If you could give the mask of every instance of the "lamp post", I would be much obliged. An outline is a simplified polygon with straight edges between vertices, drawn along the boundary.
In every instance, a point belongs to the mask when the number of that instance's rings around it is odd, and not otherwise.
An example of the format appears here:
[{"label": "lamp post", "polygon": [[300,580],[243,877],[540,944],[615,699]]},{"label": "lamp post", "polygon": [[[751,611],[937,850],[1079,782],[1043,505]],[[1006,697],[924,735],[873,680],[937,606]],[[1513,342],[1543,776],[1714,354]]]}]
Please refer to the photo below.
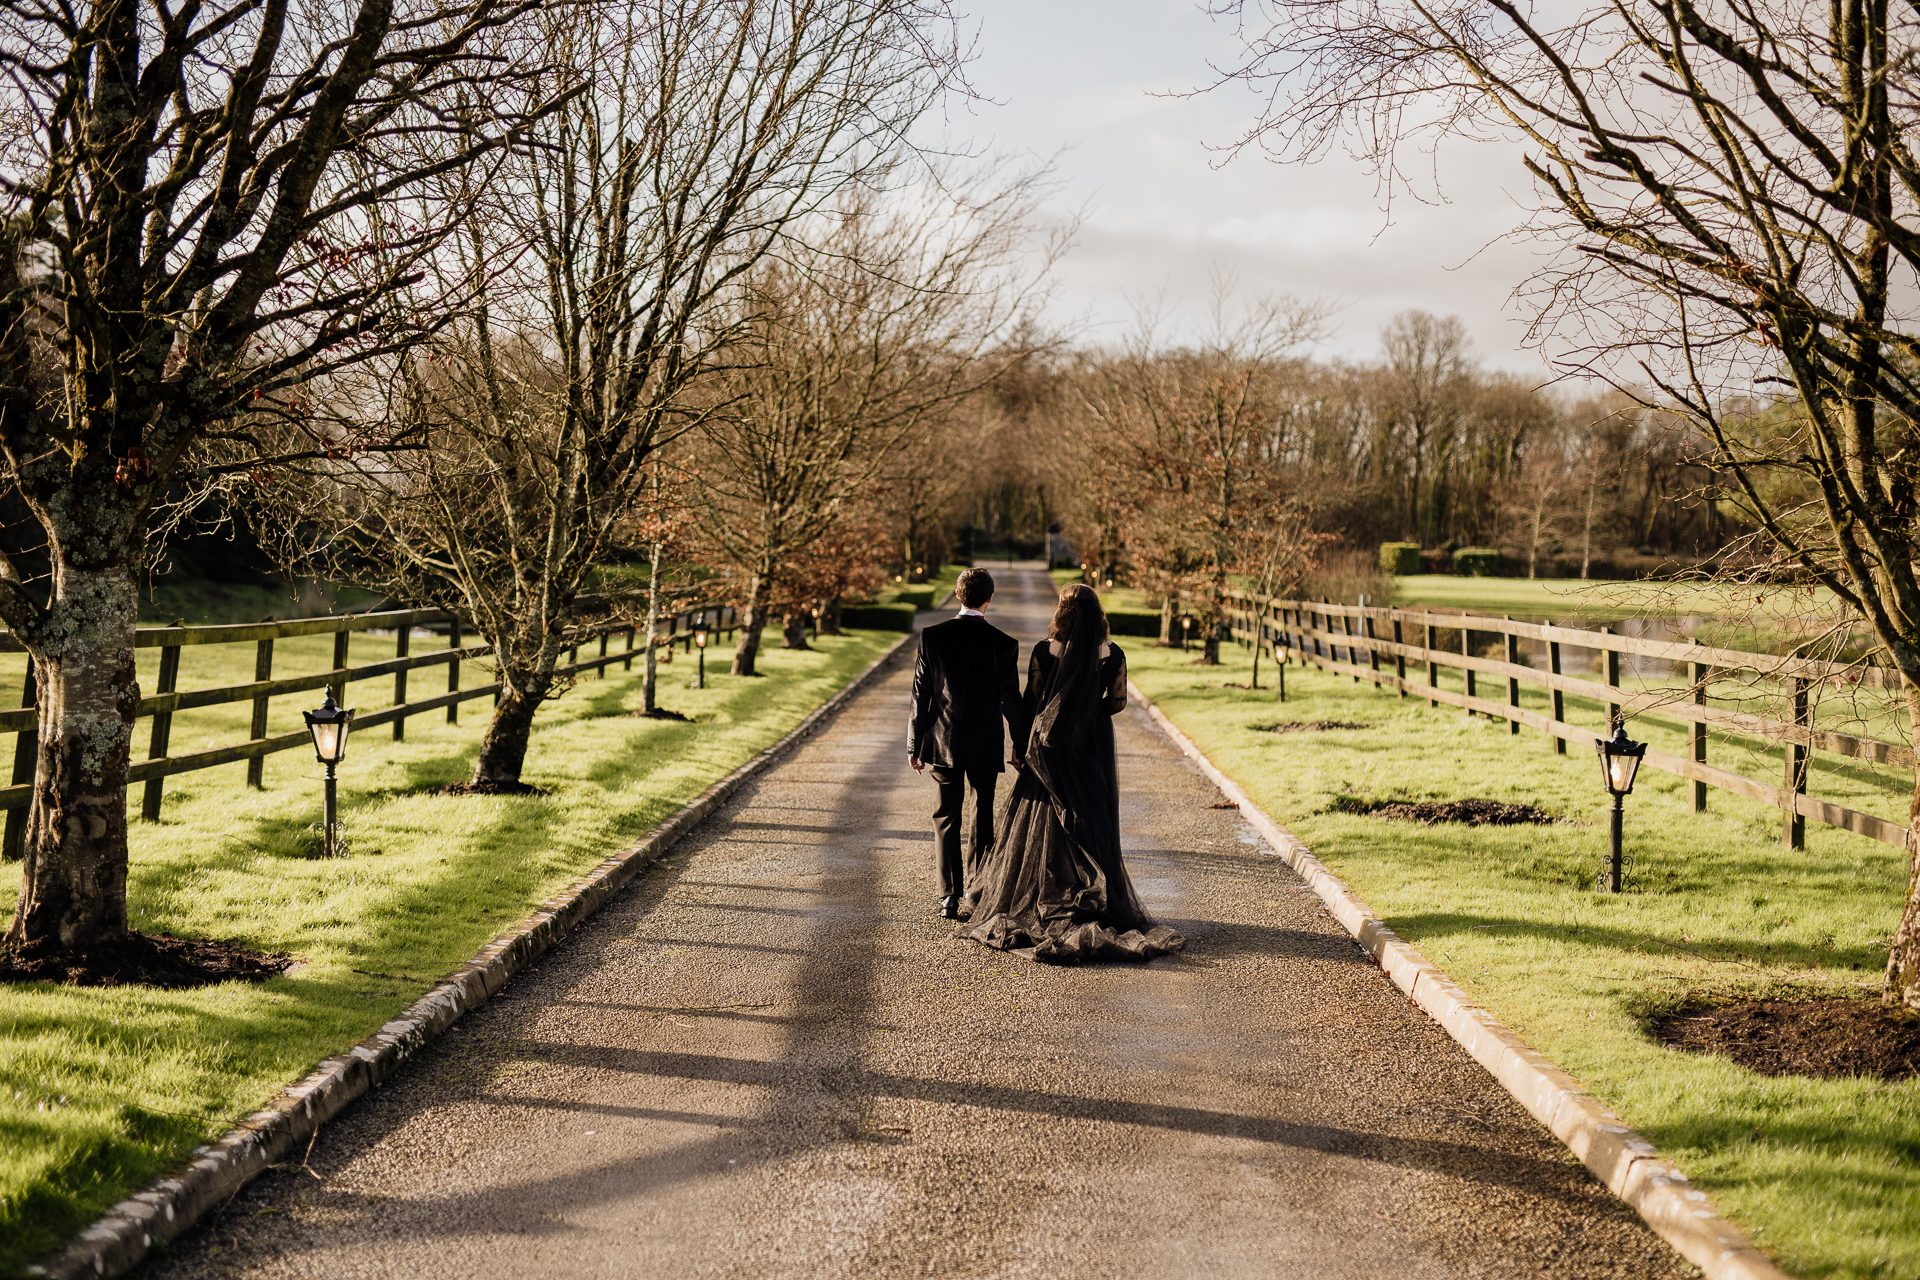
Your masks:
[{"label": "lamp post", "polygon": [[697,688],[704,689],[705,685],[704,672],[704,652],[709,640],[709,629],[703,617],[702,622],[696,626],[693,635],[696,648],[698,652],[697,665]]},{"label": "lamp post", "polygon": [[1192,620],[1191,616],[1183,616],[1181,621],[1182,629],[1182,649],[1183,653],[1188,651],[1188,644],[1189,634],[1192,624]]},{"label": "lamp post", "polygon": [[1631,792],[1639,766],[1647,750],[1645,743],[1631,741],[1626,734],[1623,721],[1616,720],[1612,738],[1595,740],[1603,775],[1603,783],[1613,798],[1611,817],[1611,844],[1608,874],[1608,892],[1618,894],[1622,888],[1623,800]]},{"label": "lamp post", "polygon": [[822,609],[816,604],[811,608],[812,632],[812,638],[816,643],[819,638],[819,628]]},{"label": "lamp post", "polygon": [[317,760],[326,767],[324,799],[323,845],[325,857],[335,857],[337,852],[337,813],[336,766],[344,757],[354,710],[340,708],[334,697],[332,687],[328,685],[323,705],[316,710],[302,713],[312,736]]}]

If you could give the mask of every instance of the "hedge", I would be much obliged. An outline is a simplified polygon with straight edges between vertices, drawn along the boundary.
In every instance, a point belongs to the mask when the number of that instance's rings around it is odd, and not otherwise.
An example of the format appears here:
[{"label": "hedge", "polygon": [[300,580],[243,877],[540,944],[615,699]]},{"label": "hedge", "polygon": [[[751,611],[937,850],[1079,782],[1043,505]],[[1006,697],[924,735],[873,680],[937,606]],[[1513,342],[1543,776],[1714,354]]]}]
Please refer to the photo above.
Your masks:
[{"label": "hedge", "polygon": [[1423,572],[1420,546],[1416,543],[1398,542],[1381,543],[1379,550],[1379,561],[1382,572],[1392,575],[1413,575]]},{"label": "hedge", "polygon": [[1501,557],[1499,550],[1494,548],[1467,547],[1454,551],[1453,558],[1458,573],[1463,576],[1478,577],[1491,577],[1497,574]]},{"label": "hedge", "polygon": [[917,610],[910,605],[870,605],[842,607],[839,625],[849,628],[905,632],[912,631]]}]

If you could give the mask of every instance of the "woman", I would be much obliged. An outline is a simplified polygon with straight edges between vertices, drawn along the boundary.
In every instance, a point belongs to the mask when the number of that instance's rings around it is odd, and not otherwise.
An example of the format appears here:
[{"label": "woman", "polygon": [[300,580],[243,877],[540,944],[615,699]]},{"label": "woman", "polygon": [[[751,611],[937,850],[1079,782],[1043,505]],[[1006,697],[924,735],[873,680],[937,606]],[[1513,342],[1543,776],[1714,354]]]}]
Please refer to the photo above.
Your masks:
[{"label": "woman", "polygon": [[1067,963],[1096,958],[1142,960],[1183,948],[1186,940],[1169,927],[1155,925],[1139,905],[1121,856],[1112,717],[1127,705],[1125,654],[1108,637],[1107,622],[1095,591],[1075,583],[1062,590],[1047,638],[1033,648],[1024,698],[1033,727],[1027,744],[1014,744],[1020,770],[1001,835],[978,873],[968,936],[999,950],[1033,946],[1036,961]]}]

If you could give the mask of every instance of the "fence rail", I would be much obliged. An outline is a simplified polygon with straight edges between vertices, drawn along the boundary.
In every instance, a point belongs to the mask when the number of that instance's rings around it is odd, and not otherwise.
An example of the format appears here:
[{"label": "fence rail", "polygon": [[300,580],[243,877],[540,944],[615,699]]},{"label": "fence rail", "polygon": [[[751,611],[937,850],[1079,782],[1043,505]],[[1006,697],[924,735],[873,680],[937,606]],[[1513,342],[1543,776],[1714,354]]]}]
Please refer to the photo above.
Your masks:
[{"label": "fence rail", "polygon": [[[1322,669],[1414,697],[1507,721],[1512,734],[1525,727],[1545,732],[1563,755],[1568,741],[1590,745],[1598,734],[1566,721],[1564,699],[1569,694],[1605,703],[1609,721],[1624,712],[1659,714],[1688,726],[1688,757],[1649,750],[1643,764],[1693,781],[1693,809],[1704,812],[1710,786],[1782,809],[1782,843],[1802,849],[1807,818],[1905,849],[1909,838],[1907,826],[1806,794],[1813,750],[1908,769],[1916,768],[1916,753],[1907,745],[1816,728],[1810,713],[1809,693],[1820,684],[1904,691],[1904,678],[1893,669],[1749,652],[1458,612],[1377,608],[1265,598],[1231,591],[1226,615],[1232,638]],[[1782,782],[1776,786],[1707,763],[1709,728],[1766,740],[1782,747]],[[1783,698],[1790,699],[1791,718],[1768,717],[1712,705],[1706,700],[1711,684],[1743,674],[1779,682]],[[1686,668],[1686,688],[1638,689],[1621,686],[1621,655],[1661,659]],[[1562,670],[1564,648],[1592,649],[1603,656],[1604,680],[1585,679]],[[1502,659],[1472,653],[1474,634],[1504,636]],[[1523,683],[1547,692],[1551,709],[1548,715],[1520,705]],[[1546,671],[1520,660],[1519,642],[1524,639],[1545,645]],[[1491,677],[1502,685],[1499,697],[1480,697],[1480,677]],[[1460,672],[1461,691],[1440,685],[1442,668]],[[1460,649],[1438,647],[1436,634],[1458,631]],[[1409,666],[1425,679],[1408,678]]]},{"label": "fence rail", "polygon": [[[390,676],[395,680],[392,705],[355,716],[356,731],[391,724],[394,740],[402,740],[408,718],[445,708],[447,723],[457,723],[459,703],[499,695],[499,682],[461,686],[461,664],[491,655],[490,645],[462,645],[463,619],[441,610],[402,610],[235,625],[143,627],[136,630],[136,647],[162,649],[154,692],[142,698],[135,716],[151,720],[148,756],[130,763],[128,782],[145,784],[141,816],[158,819],[166,776],[246,761],[248,785],[261,786],[264,757],[311,743],[308,731],[268,733],[269,699],[331,686],[345,703],[349,684]],[[7,811],[0,856],[17,860],[24,838],[26,811],[31,802],[37,749],[36,689],[30,660],[20,709],[0,713],[0,733],[16,733],[11,785],[0,787],[0,810]],[[645,646],[634,647],[641,624],[587,622],[568,634],[569,656],[554,674],[562,678],[593,672],[602,678],[616,662],[630,670],[635,657],[644,657]],[[251,737],[246,741],[181,755],[169,754],[172,717],[183,710],[252,702]],[[178,692],[181,650],[195,645],[255,644],[255,679],[247,683]],[[274,645],[277,640],[333,634],[332,665],[316,673],[274,678]],[[692,644],[696,624],[724,633],[739,626],[731,605],[707,605],[662,617],[655,645]],[[395,635],[396,657],[357,665],[348,662],[352,634],[371,630]],[[409,699],[408,674],[446,666],[446,691]],[[445,628],[447,647],[413,653],[412,633],[425,628]],[[16,637],[0,632],[0,652],[25,652]],[[581,660],[579,648],[597,640],[598,653]],[[614,636],[624,636],[623,647],[609,651]],[[587,609],[603,601],[591,596],[580,601]]]}]

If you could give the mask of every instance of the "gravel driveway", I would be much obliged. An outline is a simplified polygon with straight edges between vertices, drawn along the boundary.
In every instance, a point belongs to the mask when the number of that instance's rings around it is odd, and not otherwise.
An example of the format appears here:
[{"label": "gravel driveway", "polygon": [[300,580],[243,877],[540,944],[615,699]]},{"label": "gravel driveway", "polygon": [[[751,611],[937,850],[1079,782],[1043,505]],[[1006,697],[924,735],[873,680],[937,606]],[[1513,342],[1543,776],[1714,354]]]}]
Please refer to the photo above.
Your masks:
[{"label": "gravel driveway", "polygon": [[[1136,967],[1049,968],[960,941],[937,919],[930,784],[904,763],[910,656],[732,802],[563,945],[322,1133],[304,1166],[270,1174],[140,1272],[147,1277],[1045,1277],[1659,1277],[1695,1275],[1372,966],[1311,894],[1136,709],[1117,720],[1126,852],[1147,906],[1190,938],[1188,953]],[[989,617],[1029,641],[1043,628],[1052,589],[1039,571],[1011,570]]]}]

